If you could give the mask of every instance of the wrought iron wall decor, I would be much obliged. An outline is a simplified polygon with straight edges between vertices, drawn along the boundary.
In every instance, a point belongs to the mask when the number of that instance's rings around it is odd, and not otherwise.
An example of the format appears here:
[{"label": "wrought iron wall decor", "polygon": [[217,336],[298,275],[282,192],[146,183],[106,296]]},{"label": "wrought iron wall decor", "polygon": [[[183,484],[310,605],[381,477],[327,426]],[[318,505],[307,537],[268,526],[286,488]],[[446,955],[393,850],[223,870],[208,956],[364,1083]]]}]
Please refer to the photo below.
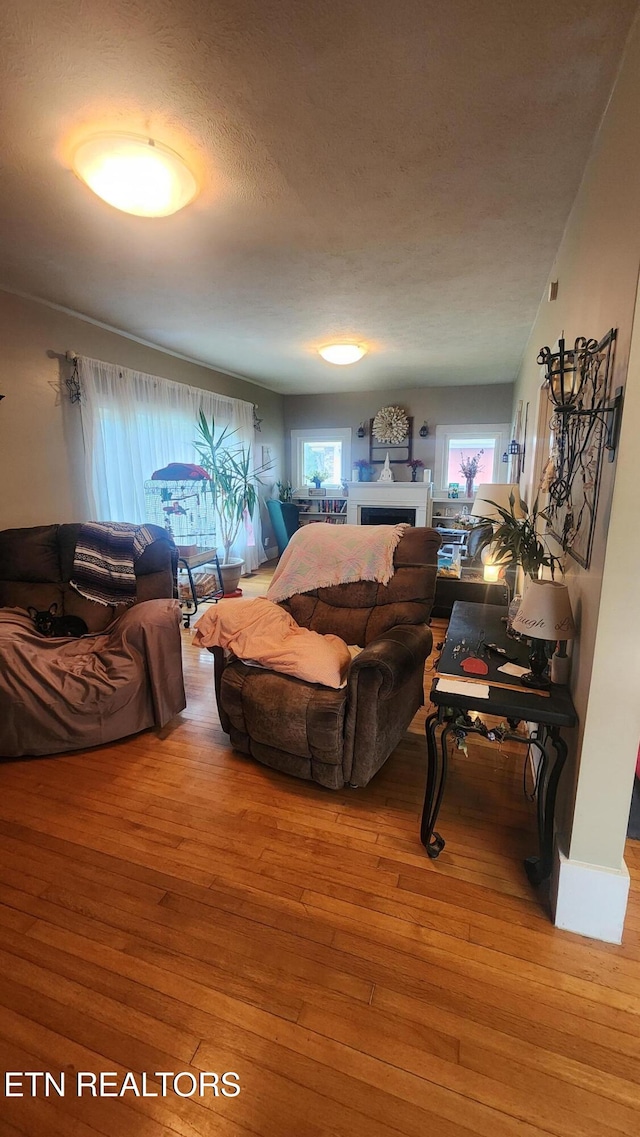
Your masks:
[{"label": "wrought iron wall decor", "polygon": [[612,329],[599,341],[578,336],[572,348],[567,348],[564,339],[560,339],[556,353],[544,346],[539,353],[537,362],[544,366],[549,398],[553,404],[551,466],[547,481],[549,504],[545,510],[550,530],[566,551],[585,568],[589,567],[601,472],[603,451],[608,449],[610,462],[614,460],[622,402],[622,388],[617,388],[614,399],[610,401],[610,386],[616,330]]},{"label": "wrought iron wall decor", "polygon": [[64,380],[66,385],[69,397],[71,403],[79,403],[82,399],[82,389],[78,367],[78,356],[69,357],[69,353],[67,353],[67,357],[72,364],[72,373]]}]

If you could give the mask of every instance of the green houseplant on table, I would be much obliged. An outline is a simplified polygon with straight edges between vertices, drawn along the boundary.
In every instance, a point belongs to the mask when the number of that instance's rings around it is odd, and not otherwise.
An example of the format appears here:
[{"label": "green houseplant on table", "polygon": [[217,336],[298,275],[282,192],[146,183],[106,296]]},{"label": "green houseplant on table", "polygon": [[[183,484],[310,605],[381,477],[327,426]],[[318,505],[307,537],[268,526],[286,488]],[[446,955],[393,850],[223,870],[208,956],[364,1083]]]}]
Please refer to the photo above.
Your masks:
[{"label": "green houseplant on table", "polygon": [[499,516],[498,524],[495,517],[478,517],[473,519],[480,525],[491,526],[491,531],[481,543],[481,549],[490,546],[491,562],[496,565],[519,564],[530,579],[538,579],[541,567],[549,568],[553,577],[557,568],[561,567],[561,559],[549,552],[538,533],[538,518],[545,518],[545,514],[538,511],[538,498],[533,504],[530,511],[526,502],[520,499],[519,504],[519,516],[515,511],[515,499],[513,492],[509,497],[509,511],[487,498],[487,503],[493,507]]},{"label": "green houseplant on table", "polygon": [[245,450],[244,446],[233,442],[233,437],[237,432],[225,426],[217,437],[214,418],[209,422],[201,409],[197,424],[199,438],[195,443],[201,462],[211,479],[209,486],[212,495],[224,553],[221,569],[225,594],[236,591],[244,562],[241,558],[233,558],[230,552],[246,518],[252,519],[257,503],[257,486],[262,484],[259,475],[271,468],[271,462],[252,470],[251,447]]},{"label": "green houseplant on table", "polygon": [[[541,568],[548,568],[553,578],[557,569],[562,567],[561,559],[550,552],[538,533],[538,518],[546,518],[544,512],[538,510],[537,497],[530,510],[526,502],[519,498],[518,514],[515,509],[515,497],[512,492],[509,497],[509,510],[486,498],[487,504],[492,506],[500,518],[496,523],[496,517],[478,518],[479,524],[492,525],[492,530],[481,543],[481,548],[490,551],[490,561],[493,565],[504,566],[514,563],[521,566],[526,577],[533,581],[538,581]],[[531,658],[532,671],[539,678],[546,667],[546,644],[544,640],[534,638]],[[515,599],[509,606],[507,628],[509,632],[519,604]],[[537,686],[543,685],[539,680]]]}]

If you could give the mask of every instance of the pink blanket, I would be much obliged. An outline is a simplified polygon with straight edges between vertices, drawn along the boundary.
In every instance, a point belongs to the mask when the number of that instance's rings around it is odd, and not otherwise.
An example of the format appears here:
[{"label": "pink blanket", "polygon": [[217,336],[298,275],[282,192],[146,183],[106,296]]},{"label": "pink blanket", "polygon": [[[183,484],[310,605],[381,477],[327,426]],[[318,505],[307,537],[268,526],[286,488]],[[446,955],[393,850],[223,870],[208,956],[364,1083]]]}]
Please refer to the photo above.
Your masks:
[{"label": "pink blanket", "polygon": [[301,528],[293,535],[278,564],[267,594],[269,600],[279,602],[293,595],[349,582],[365,580],[387,584],[394,573],[393,556],[407,525],[383,526],[334,525],[318,523],[312,523]]},{"label": "pink blanket", "polygon": [[345,642],[335,635],[321,635],[298,626],[290,614],[264,597],[249,599],[224,599],[207,610],[197,621],[193,641],[197,646],[208,647],[220,646],[231,651],[239,659],[310,682],[336,688],[343,687],[351,660],[351,653]]}]

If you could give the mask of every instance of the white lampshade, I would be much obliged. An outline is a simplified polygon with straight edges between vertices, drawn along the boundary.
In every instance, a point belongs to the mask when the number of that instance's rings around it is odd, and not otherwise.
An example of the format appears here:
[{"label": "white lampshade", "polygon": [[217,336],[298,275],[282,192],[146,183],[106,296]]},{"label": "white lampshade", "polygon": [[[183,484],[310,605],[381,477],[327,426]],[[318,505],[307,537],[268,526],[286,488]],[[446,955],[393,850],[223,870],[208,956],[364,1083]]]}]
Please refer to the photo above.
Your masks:
[{"label": "white lampshade", "polygon": [[551,641],[564,641],[575,637],[576,631],[567,586],[558,582],[545,580],[533,580],[528,583],[522,600],[512,624],[513,630],[525,636]]},{"label": "white lampshade", "polygon": [[332,344],[324,346],[318,349],[320,355],[326,361],[336,365],[342,366],[351,364],[358,361],[366,354],[367,348],[361,344],[346,344]]},{"label": "white lampshade", "polygon": [[518,484],[496,484],[480,484],[477,489],[473,506],[471,512],[471,516],[486,518],[499,524],[503,520],[495,506],[501,506],[508,514],[511,510],[509,498],[512,494],[514,498],[513,513],[516,518],[525,517],[521,504]]},{"label": "white lampshade", "polygon": [[76,150],[73,160],[74,170],[90,189],[110,205],[122,211],[144,217],[163,217],[173,214],[188,204],[199,192],[196,179],[179,154],[152,139],[124,133],[105,133],[96,135],[84,141]]}]

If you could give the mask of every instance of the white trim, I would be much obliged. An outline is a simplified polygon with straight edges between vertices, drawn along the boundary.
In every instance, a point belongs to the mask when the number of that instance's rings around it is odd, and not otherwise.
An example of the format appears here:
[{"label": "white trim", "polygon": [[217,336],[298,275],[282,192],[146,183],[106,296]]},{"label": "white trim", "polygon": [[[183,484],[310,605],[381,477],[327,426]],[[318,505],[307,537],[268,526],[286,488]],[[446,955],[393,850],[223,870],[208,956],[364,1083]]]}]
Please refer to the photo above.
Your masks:
[{"label": "white trim", "polygon": [[[294,429],[290,430],[291,440],[291,480],[294,486],[305,487],[303,464],[303,444],[307,442],[340,441],[342,445],[341,458],[341,480],[349,480],[351,473],[351,448],[352,432],[351,428],[327,427],[328,428]],[[326,488],[330,488],[327,483]]]},{"label": "white trim", "polygon": [[621,943],[630,884],[629,874],[624,861],[621,870],[570,860],[558,849],[550,886],[550,896],[555,925],[562,929],[610,943]]},{"label": "white trim", "polygon": [[[496,441],[494,457],[494,464],[491,480],[496,483],[506,479],[506,470],[502,479],[502,453],[509,448],[511,425],[507,423],[443,425],[436,427],[436,444],[434,474],[434,481],[437,494],[441,491],[446,492],[448,488],[446,473],[449,440],[453,438],[473,438],[485,436],[495,437]],[[481,480],[486,481],[487,477],[483,474]]]}]

